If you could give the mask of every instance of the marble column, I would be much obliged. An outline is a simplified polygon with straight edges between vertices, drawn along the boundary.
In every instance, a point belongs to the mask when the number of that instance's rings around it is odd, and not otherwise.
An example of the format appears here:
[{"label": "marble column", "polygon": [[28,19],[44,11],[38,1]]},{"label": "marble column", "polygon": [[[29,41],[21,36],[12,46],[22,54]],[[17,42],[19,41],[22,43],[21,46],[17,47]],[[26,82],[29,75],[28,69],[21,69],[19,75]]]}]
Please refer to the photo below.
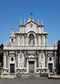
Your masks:
[{"label": "marble column", "polygon": [[29,46],[29,37],[27,35],[27,46]]},{"label": "marble column", "polygon": [[38,38],[39,46],[41,46],[41,36],[39,34]]},{"label": "marble column", "polygon": [[15,54],[16,56],[16,68],[18,68],[18,57],[17,50]]},{"label": "marble column", "polygon": [[18,59],[18,69],[20,67],[19,62],[20,64],[20,54],[19,52],[17,57]]},{"label": "marble column", "polygon": [[37,46],[37,37],[35,35],[35,46]]},{"label": "marble column", "polygon": [[24,34],[23,36],[23,47],[24,45]]},{"label": "marble column", "polygon": [[3,69],[6,69],[6,53],[4,51],[3,62]]},{"label": "marble column", "polygon": [[28,36],[24,36],[26,37],[25,40],[25,45],[28,46],[28,39],[29,41]]},{"label": "marble column", "polygon": [[43,35],[42,39],[43,37],[43,46],[45,46],[45,36]]},{"label": "marble column", "polygon": [[20,46],[20,37],[18,35],[18,46]]},{"label": "marble column", "polygon": [[47,67],[47,63],[48,53],[46,50],[45,55],[45,67]]},{"label": "marble column", "polygon": [[46,35],[45,38],[45,46],[49,45],[48,44],[48,35]]},{"label": "marble column", "polygon": [[41,46],[43,46],[43,35],[41,35]]},{"label": "marble column", "polygon": [[24,54],[22,52],[22,64],[24,68]]},{"label": "marble column", "polygon": [[35,58],[35,66],[34,73],[36,73],[36,68],[37,70],[36,64],[37,66],[36,60]]},{"label": "marble column", "polygon": [[41,69],[41,53],[39,53],[39,66]]},{"label": "marble column", "polygon": [[29,63],[27,58],[27,73],[29,73]]},{"label": "marble column", "polygon": [[6,67],[6,54],[4,52],[4,70]]},{"label": "marble column", "polygon": [[9,60],[8,62],[9,56],[7,51],[6,60],[6,68],[8,68],[8,64]]},{"label": "marble column", "polygon": [[55,50],[54,55],[54,67],[56,70],[56,58],[57,54]]}]

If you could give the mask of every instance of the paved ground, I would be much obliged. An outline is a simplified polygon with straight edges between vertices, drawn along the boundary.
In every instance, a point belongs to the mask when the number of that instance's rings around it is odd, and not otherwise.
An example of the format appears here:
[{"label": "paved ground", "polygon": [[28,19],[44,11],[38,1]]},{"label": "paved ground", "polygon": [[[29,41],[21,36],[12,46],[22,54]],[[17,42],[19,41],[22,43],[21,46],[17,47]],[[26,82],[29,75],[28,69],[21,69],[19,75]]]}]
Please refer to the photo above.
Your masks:
[{"label": "paved ground", "polygon": [[60,84],[60,79],[53,79],[41,78],[18,78],[16,79],[0,79],[0,84]]}]

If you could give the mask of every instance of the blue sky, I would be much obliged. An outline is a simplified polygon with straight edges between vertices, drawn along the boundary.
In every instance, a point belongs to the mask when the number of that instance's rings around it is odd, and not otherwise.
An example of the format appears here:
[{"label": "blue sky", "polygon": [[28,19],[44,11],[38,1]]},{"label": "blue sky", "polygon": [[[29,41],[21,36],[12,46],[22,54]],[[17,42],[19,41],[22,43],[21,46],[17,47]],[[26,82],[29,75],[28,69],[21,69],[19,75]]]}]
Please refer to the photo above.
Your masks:
[{"label": "blue sky", "polygon": [[0,0],[0,44],[4,43],[9,40],[10,34],[10,32],[13,26],[15,31],[19,31],[19,27],[20,19],[24,20],[25,19],[27,20],[30,15],[31,12],[34,14],[32,15],[36,22],[38,21],[36,20],[40,19],[40,21],[43,20],[44,24],[44,31],[48,32],[48,40],[49,44],[53,44],[54,42],[59,40],[60,38],[60,0]]}]

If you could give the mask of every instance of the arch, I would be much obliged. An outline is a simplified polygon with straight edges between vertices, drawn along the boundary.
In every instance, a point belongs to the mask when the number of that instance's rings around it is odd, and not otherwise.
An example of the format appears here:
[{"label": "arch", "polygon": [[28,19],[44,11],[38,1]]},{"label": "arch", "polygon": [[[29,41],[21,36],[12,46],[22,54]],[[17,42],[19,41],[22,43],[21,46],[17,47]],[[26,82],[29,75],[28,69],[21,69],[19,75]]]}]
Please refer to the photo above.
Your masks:
[{"label": "arch", "polygon": [[28,36],[31,34],[35,35],[34,36],[35,38],[36,34],[34,31],[29,31],[27,35]]},{"label": "arch", "polygon": [[32,47],[34,44],[34,35],[31,33],[29,36],[29,43]]},{"label": "arch", "polygon": [[34,35],[32,34],[29,35],[30,40],[33,40],[34,39]]}]

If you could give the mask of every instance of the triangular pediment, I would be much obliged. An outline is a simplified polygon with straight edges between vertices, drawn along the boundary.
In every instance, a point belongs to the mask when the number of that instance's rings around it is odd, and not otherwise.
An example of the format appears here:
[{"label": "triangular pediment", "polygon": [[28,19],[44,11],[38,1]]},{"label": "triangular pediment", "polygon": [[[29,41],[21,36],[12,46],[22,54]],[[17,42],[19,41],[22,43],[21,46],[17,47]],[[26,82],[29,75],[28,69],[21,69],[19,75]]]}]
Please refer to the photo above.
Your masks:
[{"label": "triangular pediment", "polygon": [[29,17],[27,23],[18,25],[21,27],[27,27],[25,26],[30,25],[31,28],[33,25],[39,27],[44,27],[44,24],[40,24],[39,21],[37,24],[32,17]]},{"label": "triangular pediment", "polygon": [[39,24],[35,23],[34,19],[31,17],[30,16],[26,24],[26,25],[28,24],[32,24],[37,25]]},{"label": "triangular pediment", "polygon": [[30,21],[26,23],[26,25],[29,24],[33,24],[38,25],[38,24],[32,21]]}]

